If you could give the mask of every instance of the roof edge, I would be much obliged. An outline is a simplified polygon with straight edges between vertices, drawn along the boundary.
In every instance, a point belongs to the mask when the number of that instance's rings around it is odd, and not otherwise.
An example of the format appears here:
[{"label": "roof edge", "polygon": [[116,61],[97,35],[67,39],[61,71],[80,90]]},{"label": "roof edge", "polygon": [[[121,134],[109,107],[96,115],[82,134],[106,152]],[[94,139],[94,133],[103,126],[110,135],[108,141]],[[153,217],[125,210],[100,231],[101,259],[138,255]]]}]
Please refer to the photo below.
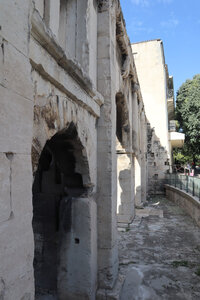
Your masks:
[{"label": "roof edge", "polygon": [[137,44],[150,42],[154,41],[158,41],[163,42],[162,39],[150,39],[152,40],[147,40],[133,43],[130,44],[132,45]]}]

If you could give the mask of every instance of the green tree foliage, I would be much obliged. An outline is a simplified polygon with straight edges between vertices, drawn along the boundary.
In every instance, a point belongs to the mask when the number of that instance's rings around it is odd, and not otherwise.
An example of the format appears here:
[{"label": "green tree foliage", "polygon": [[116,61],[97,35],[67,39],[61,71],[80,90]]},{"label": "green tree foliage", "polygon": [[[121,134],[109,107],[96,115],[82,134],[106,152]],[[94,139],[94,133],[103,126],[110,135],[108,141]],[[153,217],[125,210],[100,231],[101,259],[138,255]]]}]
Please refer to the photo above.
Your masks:
[{"label": "green tree foliage", "polygon": [[[179,164],[183,166],[183,165],[187,165],[188,162],[191,166],[194,159],[193,155],[189,152],[185,144],[183,148],[177,148],[173,150],[173,156],[175,164]],[[195,155],[195,157],[196,165],[200,165],[200,155]]]},{"label": "green tree foliage", "polygon": [[176,106],[176,117],[180,125],[181,130],[185,133],[185,143],[183,151],[184,155],[186,155],[193,158],[193,160],[195,163],[200,154],[200,74],[196,74],[192,80],[186,80],[186,82],[182,84],[177,93]]}]

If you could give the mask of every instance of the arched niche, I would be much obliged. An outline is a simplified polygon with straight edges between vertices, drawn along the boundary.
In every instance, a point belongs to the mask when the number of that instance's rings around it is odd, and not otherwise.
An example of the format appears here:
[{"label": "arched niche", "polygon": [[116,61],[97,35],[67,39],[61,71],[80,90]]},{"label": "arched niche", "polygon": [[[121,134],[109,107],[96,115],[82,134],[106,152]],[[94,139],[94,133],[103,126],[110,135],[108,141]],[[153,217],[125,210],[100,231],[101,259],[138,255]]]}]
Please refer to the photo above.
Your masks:
[{"label": "arched niche", "polygon": [[118,223],[129,223],[132,221],[134,213],[134,207],[133,178],[133,166],[132,155],[130,151],[131,138],[130,137],[130,126],[128,106],[126,100],[126,99],[122,93],[118,93],[116,96],[116,141],[117,163],[117,209],[117,213]]},{"label": "arched niche", "polygon": [[130,139],[129,140],[130,129],[129,118],[129,114],[127,105],[126,100],[123,94],[121,93],[117,93],[116,98],[116,136],[118,141],[117,142],[117,150],[119,149],[119,151],[121,147],[125,149],[126,148],[128,148]]},{"label": "arched niche", "polygon": [[[93,247],[87,248],[91,243],[92,236],[96,234],[96,228],[91,229],[91,223],[95,223],[96,213],[96,207],[91,195],[92,190],[90,180],[88,163],[85,151],[79,139],[76,127],[72,121],[68,127],[55,134],[51,139],[47,141],[41,153],[33,184],[33,228],[35,245],[34,262],[34,267],[36,299],[40,299],[41,295],[48,297],[58,297],[58,299],[73,298],[81,299],[86,290],[90,293],[93,286],[96,274],[91,268],[91,262],[96,256],[96,245],[94,240]],[[81,270],[78,269],[82,259],[85,263],[85,268]],[[79,287],[75,289],[75,281],[79,279]],[[88,275],[88,280],[86,283],[84,277]]]}]

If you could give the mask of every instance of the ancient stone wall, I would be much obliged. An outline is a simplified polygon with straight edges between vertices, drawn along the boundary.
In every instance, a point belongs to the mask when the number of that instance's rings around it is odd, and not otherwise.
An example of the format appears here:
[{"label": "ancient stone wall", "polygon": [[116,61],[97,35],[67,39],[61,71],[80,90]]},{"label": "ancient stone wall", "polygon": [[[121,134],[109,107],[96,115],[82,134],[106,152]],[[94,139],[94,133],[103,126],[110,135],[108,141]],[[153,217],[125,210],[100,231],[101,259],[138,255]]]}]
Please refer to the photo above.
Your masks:
[{"label": "ancient stone wall", "polygon": [[33,87],[31,79],[31,67],[29,61],[30,18],[31,6],[31,1],[15,1],[9,0],[0,2],[0,95],[0,128],[0,195],[0,292],[0,298],[5,299],[34,299],[34,292],[33,269],[32,264],[34,248],[32,227],[31,223],[32,217],[32,200],[31,189],[32,183],[31,160],[31,150],[33,119]]},{"label": "ancient stone wall", "polygon": [[[98,89],[104,97],[104,104],[101,108],[101,112],[98,124],[98,195],[97,201],[98,209],[98,242],[99,286],[98,295],[99,299],[106,296],[105,290],[114,286],[117,276],[118,260],[117,249],[116,226],[116,221],[120,224],[127,224],[131,222],[134,216],[135,194],[135,172],[134,161],[136,156],[140,157],[140,125],[139,125],[141,113],[144,109],[133,59],[131,52],[130,42],[126,33],[125,25],[118,1],[99,1],[98,12],[98,76],[97,85]],[[137,199],[141,202],[141,192]],[[141,172],[138,176],[141,183]],[[117,210],[117,220],[116,217],[116,208]]]},{"label": "ancient stone wall", "polygon": [[[34,263],[36,287],[36,298],[41,294],[57,296],[61,299],[95,299],[97,280],[97,211],[96,202],[97,180],[97,134],[96,125],[97,119],[100,115],[100,107],[104,100],[96,89],[96,50],[97,28],[93,25],[97,24],[97,4],[92,1],[61,1],[59,7],[59,2],[50,1],[43,11],[37,2],[32,17],[32,26],[30,46],[30,62],[32,66],[32,77],[34,88],[34,119],[32,152],[33,156],[33,169],[37,176],[39,183],[35,185],[33,196],[34,217],[35,255]],[[44,149],[48,150],[52,162],[45,168],[40,163]],[[41,202],[45,205],[56,207],[56,211],[50,215],[43,212],[42,208],[37,204]],[[57,267],[49,265],[47,258],[56,262]],[[48,273],[53,273],[54,277],[47,280]],[[41,231],[41,227],[47,228],[45,232]],[[45,250],[48,244],[51,250]],[[51,194],[48,188],[49,184],[51,188]],[[55,223],[54,229],[50,224]]]},{"label": "ancient stone wall", "polygon": [[148,148],[147,152],[148,170],[148,188],[147,190],[149,195],[163,194],[164,192],[164,185],[166,180],[165,178],[165,174],[169,172],[170,168],[170,165],[169,154],[163,146],[161,145],[160,140],[155,134],[155,130],[151,128],[150,124],[148,123],[147,129],[148,141],[147,148]]},{"label": "ancient stone wall", "polygon": [[0,213],[0,298],[7,300],[39,299],[40,295],[62,299],[106,299],[106,289],[111,289],[115,284],[118,272],[117,224],[130,223],[134,216],[135,202],[139,207],[146,199],[146,116],[129,39],[127,35],[119,1],[107,0],[58,1],[50,0],[8,1],[0,4],[0,68],[1,115],[0,152],[0,184],[1,188]]}]

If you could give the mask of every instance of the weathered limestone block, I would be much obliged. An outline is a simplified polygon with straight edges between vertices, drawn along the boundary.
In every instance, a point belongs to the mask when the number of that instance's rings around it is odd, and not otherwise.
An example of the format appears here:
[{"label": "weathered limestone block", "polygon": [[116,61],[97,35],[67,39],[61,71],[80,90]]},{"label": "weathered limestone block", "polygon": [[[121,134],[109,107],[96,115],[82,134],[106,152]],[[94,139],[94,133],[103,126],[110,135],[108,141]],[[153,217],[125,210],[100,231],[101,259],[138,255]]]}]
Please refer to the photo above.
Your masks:
[{"label": "weathered limestone block", "polygon": [[106,11],[101,11],[100,15],[99,13],[98,22],[98,39],[99,37],[100,36],[107,36],[110,40],[110,33],[108,29],[109,27],[110,29],[110,19],[109,12],[105,10]]},{"label": "weathered limestone block", "polygon": [[[75,15],[77,16],[76,23],[76,60],[80,63],[82,67],[86,72],[88,75],[89,69],[89,42],[88,37],[89,33],[87,30],[87,26],[89,26],[88,4],[88,0],[81,0],[83,1],[78,1],[76,7],[76,13]],[[94,33],[95,31],[95,26],[94,28]]]},{"label": "weathered limestone block", "polygon": [[0,153],[0,223],[9,219],[11,212],[11,167],[9,159],[7,158],[5,153]]},{"label": "weathered limestone block", "polygon": [[0,125],[1,129],[0,134],[0,152],[9,152],[30,153],[31,148],[32,134],[33,107],[33,103],[31,101],[24,98],[1,86],[0,87],[0,94],[1,92],[0,104],[1,108],[0,113]]},{"label": "weathered limestone block", "polygon": [[0,83],[4,86],[22,96],[30,100],[32,100],[33,90],[31,78],[30,73],[31,75],[31,66],[28,58],[27,58],[11,44],[4,40],[2,41],[3,55],[3,63],[2,63]]},{"label": "weathered limestone block", "polygon": [[115,283],[116,277],[118,273],[118,248],[116,243],[112,248],[105,249],[103,248],[99,248],[98,251],[98,263],[99,267],[98,272],[98,282],[100,287],[107,289],[111,289]]},{"label": "weathered limestone block", "polygon": [[18,0],[18,1],[11,0],[7,0],[5,5],[5,1],[1,1],[0,4],[0,27],[1,25],[0,35],[6,39],[7,41],[13,45],[19,50],[26,56],[28,55],[28,50],[29,52],[28,46],[29,28],[29,13],[31,1]]},{"label": "weathered limestone block", "polygon": [[67,1],[66,4],[66,9],[67,15],[66,22],[65,27],[66,25],[65,32],[65,36],[66,41],[65,44],[65,48],[67,55],[69,58],[74,60],[76,56],[76,32],[77,14],[77,8],[76,6],[77,2],[75,1]]},{"label": "weathered limestone block", "polygon": [[88,2],[88,10],[87,8],[88,19],[89,19],[86,26],[87,26],[86,30],[88,31],[89,55],[89,76],[93,83],[96,89],[97,81],[97,48],[98,50],[97,43],[97,2],[92,0],[91,0],[89,1]]},{"label": "weathered limestone block", "polygon": [[35,7],[39,12],[41,17],[43,18],[44,16],[44,0],[34,0],[35,2]]},{"label": "weathered limestone block", "polygon": [[98,38],[98,45],[97,43],[98,49],[98,58],[100,59],[109,58],[110,52],[110,41],[109,37],[103,35],[102,37],[101,34]]},{"label": "weathered limestone block", "polygon": [[[101,58],[97,73],[98,79],[98,80],[102,79],[106,80],[110,75],[111,68],[110,64],[110,60],[107,58]],[[107,84],[106,81],[105,84]]]},{"label": "weathered limestone block", "polygon": [[[22,215],[16,218],[13,216],[8,222],[4,222],[0,227],[0,259],[1,263],[0,278],[2,278],[4,283],[4,300],[8,300],[23,299],[24,295],[29,295],[28,299],[33,300],[34,298],[33,262],[33,251],[34,247],[33,242],[32,229],[30,225],[29,227],[26,225],[31,223],[31,215]],[[26,229],[24,232],[24,227]],[[1,290],[0,293],[1,296]]]},{"label": "weathered limestone block", "polygon": [[132,220],[134,216],[134,184],[133,180],[132,159],[130,155],[124,154],[118,154],[117,163],[118,183],[117,204],[117,211],[118,215],[117,218],[118,222],[126,223],[130,223]]},{"label": "weathered limestone block", "polygon": [[12,179],[12,191],[11,189],[12,197],[12,211],[15,217],[19,217],[19,219],[22,215],[26,215],[30,217],[30,219],[28,223],[27,224],[27,228],[29,227],[30,231],[32,230],[32,226],[31,222],[32,216],[32,172],[31,159],[31,155],[27,155],[15,154],[12,159],[11,161]]},{"label": "weathered limestone block", "polygon": [[68,299],[75,300],[84,300],[82,299],[94,300],[95,298],[97,274],[97,227],[96,218],[97,214],[96,209],[96,204],[92,198],[73,198],[71,204],[71,212],[70,219],[71,225],[69,231],[63,232],[61,246],[61,261],[59,270],[58,289],[59,299],[62,300]]},{"label": "weathered limestone block", "polygon": [[[116,218],[116,212],[115,214],[113,213],[114,207],[113,209],[114,203],[111,206],[110,202],[107,208],[98,220],[99,224],[99,234],[101,238],[99,241],[98,246],[103,249],[111,249],[116,245],[116,241],[117,235],[116,229],[112,223],[112,220],[108,221],[108,218],[110,214],[114,214],[114,216],[112,217]],[[105,208],[106,202],[107,204],[109,200],[111,196],[111,194],[109,197],[109,192],[108,190],[106,194],[106,191],[104,195],[102,192],[102,200],[100,204],[99,205],[99,209],[101,205],[101,209],[102,211],[104,206]],[[107,224],[107,226],[104,226],[104,224]],[[112,191],[112,189],[109,190]]]},{"label": "weathered limestone block", "polygon": [[[31,190],[32,180],[31,163],[30,156],[26,155],[7,153],[7,155],[3,154],[5,158],[7,161],[7,169],[9,169],[9,190],[7,194],[9,197],[9,208],[10,212],[8,220],[2,223],[3,220],[1,218],[0,231],[0,259],[1,263],[0,276],[4,281],[5,285],[4,298],[6,300],[22,299],[25,295],[30,299],[34,299],[33,262],[33,255],[34,247],[33,243],[32,220],[32,195]],[[4,166],[4,178],[6,178],[6,166],[2,160],[0,166]]]},{"label": "weathered limestone block", "polygon": [[50,1],[46,1],[45,6],[45,21],[47,25],[51,30],[56,37],[58,37],[59,23],[60,5],[60,0],[59,1],[49,0]]}]

